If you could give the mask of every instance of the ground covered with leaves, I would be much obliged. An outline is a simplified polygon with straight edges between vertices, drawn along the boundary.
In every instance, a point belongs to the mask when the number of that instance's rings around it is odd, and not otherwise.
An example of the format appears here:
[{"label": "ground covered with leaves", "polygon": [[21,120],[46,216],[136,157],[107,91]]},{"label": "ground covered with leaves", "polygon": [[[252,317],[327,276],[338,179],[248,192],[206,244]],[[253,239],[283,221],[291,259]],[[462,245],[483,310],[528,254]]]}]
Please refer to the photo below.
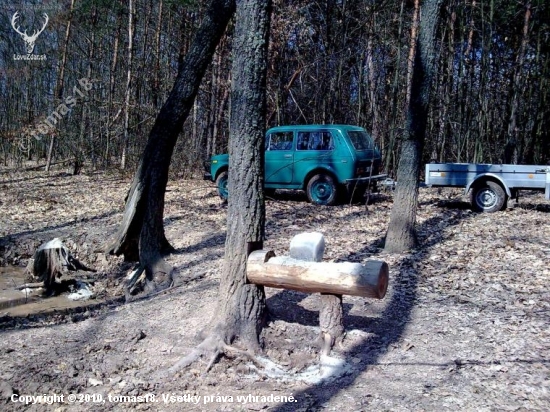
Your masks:
[{"label": "ground covered with leaves", "polygon": [[[207,358],[171,375],[165,372],[198,344],[197,334],[210,319],[216,307],[218,282],[222,273],[226,210],[216,195],[213,185],[199,180],[175,180],[168,185],[165,218],[166,235],[177,251],[167,259],[175,268],[175,284],[171,289],[151,297],[124,304],[122,284],[133,266],[101,252],[121,221],[124,198],[130,183],[128,178],[102,173],[73,176],[60,171],[48,174],[41,172],[0,174],[0,264],[4,278],[26,266],[37,246],[57,236],[79,260],[99,270],[95,274],[76,273],[92,285],[94,298],[92,306],[14,316],[7,307],[0,310],[0,386],[2,410],[20,410],[24,396],[64,395],[64,403],[29,405],[28,410],[243,410],[298,411],[336,410],[349,411],[386,410],[398,411],[445,410],[498,411],[547,410],[550,403],[550,218],[550,203],[540,194],[526,195],[515,208],[493,214],[473,214],[459,190],[421,189],[418,226],[421,248],[397,255],[383,254],[382,244],[392,204],[391,193],[373,195],[367,208],[361,204],[319,207],[306,203],[303,193],[278,193],[267,202],[267,238],[264,247],[284,256],[294,235],[304,231],[319,231],[326,236],[325,260],[364,262],[369,259],[386,260],[390,266],[390,284],[386,298],[380,301],[344,296],[346,338],[333,352],[332,366],[319,367],[318,295],[267,289],[270,320],[262,335],[266,368],[255,365],[246,357],[223,358],[206,374]],[[78,395],[69,403],[68,394]]]}]

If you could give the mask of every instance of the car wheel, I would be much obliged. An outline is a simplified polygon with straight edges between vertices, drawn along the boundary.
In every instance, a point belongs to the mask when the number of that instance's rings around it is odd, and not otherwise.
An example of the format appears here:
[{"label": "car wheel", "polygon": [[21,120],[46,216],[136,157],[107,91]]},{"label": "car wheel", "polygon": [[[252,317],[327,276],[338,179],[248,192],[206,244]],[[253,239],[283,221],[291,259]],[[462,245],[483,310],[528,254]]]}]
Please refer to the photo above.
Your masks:
[{"label": "car wheel", "polygon": [[228,199],[228,171],[224,171],[220,173],[216,179],[216,183],[219,196],[224,200]]},{"label": "car wheel", "polygon": [[503,209],[506,203],[506,193],[501,185],[492,181],[487,181],[473,188],[472,193],[472,205],[475,211],[482,212],[492,213]]},{"label": "car wheel", "polygon": [[319,174],[312,177],[307,184],[307,196],[310,202],[319,205],[335,205],[337,198],[337,186],[334,180],[330,175],[324,174]]}]

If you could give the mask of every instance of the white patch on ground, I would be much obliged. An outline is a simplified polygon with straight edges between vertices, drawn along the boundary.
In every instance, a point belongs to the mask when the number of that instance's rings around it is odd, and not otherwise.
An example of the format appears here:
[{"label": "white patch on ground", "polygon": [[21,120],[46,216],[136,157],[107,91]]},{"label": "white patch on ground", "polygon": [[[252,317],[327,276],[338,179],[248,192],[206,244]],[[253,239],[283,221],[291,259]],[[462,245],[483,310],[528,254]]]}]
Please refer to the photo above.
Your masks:
[{"label": "white patch on ground", "polygon": [[300,381],[310,384],[318,384],[322,382],[332,381],[348,372],[351,367],[342,359],[325,355],[321,355],[319,364],[310,366],[303,371],[297,373],[291,370],[288,370],[267,358],[259,357],[257,359],[262,366],[262,370],[252,365],[251,369],[270,378],[285,382]]},{"label": "white patch on ground", "polygon": [[82,300],[86,300],[90,299],[93,295],[93,293],[87,284],[82,282],[77,282],[77,290],[67,296],[69,300],[77,301]]}]

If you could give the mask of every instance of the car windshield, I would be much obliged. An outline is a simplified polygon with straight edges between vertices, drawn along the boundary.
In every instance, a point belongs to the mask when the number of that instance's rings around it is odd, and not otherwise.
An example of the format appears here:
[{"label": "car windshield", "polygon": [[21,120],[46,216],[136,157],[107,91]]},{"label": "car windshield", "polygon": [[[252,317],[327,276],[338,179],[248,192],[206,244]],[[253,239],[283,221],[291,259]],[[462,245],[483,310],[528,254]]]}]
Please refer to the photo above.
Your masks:
[{"label": "car windshield", "polygon": [[367,132],[363,131],[347,131],[352,144],[357,151],[368,150],[374,148],[374,144],[372,139]]}]

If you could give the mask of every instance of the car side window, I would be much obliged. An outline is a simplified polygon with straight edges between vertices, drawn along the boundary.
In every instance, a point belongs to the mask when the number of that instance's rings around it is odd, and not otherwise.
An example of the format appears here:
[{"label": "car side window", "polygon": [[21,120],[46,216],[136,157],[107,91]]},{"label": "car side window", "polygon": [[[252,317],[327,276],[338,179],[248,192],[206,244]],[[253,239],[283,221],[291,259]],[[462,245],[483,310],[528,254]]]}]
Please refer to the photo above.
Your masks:
[{"label": "car side window", "polygon": [[298,132],[297,149],[300,150],[313,150],[326,151],[334,149],[334,141],[332,135],[329,131],[322,131],[318,132]]},{"label": "car side window", "polygon": [[273,151],[278,150],[287,151],[292,150],[293,142],[293,132],[276,132],[268,135],[266,139],[266,151]]}]

